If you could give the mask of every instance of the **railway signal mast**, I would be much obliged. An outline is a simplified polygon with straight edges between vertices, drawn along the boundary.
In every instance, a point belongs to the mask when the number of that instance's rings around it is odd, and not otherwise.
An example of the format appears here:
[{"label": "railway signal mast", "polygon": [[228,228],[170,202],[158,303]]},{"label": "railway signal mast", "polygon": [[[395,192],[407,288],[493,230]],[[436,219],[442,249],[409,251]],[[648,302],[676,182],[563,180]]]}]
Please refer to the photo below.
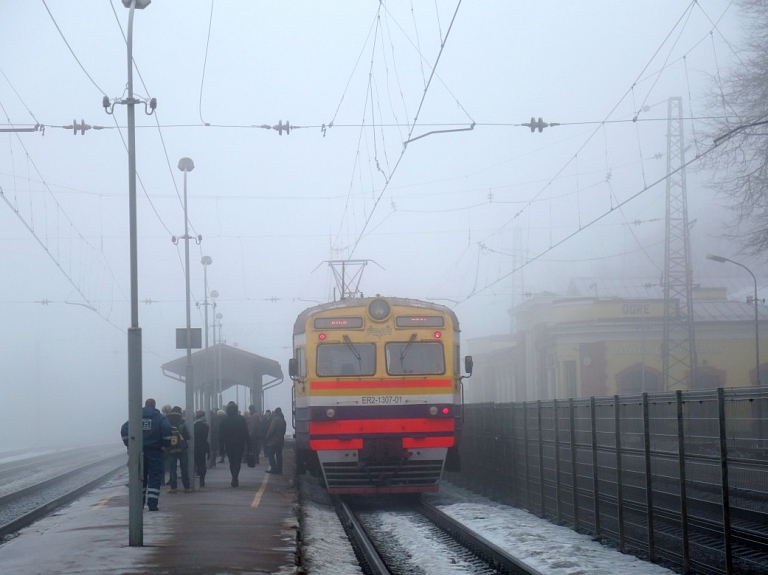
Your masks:
[{"label": "railway signal mast", "polygon": [[686,389],[696,384],[696,358],[693,316],[692,277],[685,169],[685,151],[683,134],[682,97],[673,97],[668,100],[667,163],[665,255],[663,284],[664,292],[664,313],[662,355],[664,385],[667,391]]}]

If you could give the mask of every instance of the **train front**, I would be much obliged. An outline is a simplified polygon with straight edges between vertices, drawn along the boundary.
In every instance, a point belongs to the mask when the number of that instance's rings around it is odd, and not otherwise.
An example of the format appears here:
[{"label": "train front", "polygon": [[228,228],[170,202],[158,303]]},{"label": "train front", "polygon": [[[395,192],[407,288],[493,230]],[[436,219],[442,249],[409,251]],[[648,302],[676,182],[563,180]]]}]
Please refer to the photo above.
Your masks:
[{"label": "train front", "polygon": [[415,300],[376,297],[346,300],[309,308],[298,317],[294,331],[294,356],[288,368],[294,381],[294,416],[298,468],[322,476],[329,492],[338,494],[413,493],[436,491],[447,461],[449,470],[457,469],[461,418],[461,384],[458,322],[454,313],[444,306]]}]

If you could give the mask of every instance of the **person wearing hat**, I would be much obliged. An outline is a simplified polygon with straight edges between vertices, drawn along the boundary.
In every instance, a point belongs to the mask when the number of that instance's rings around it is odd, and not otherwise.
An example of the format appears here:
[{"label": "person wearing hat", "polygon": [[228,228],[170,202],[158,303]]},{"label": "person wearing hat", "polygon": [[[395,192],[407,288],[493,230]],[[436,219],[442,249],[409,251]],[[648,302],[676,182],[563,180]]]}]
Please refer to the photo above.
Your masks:
[{"label": "person wearing hat", "polygon": [[265,472],[273,474],[282,474],[283,461],[282,452],[287,425],[280,407],[277,407],[273,412],[265,439],[267,454],[270,464],[270,468]]},{"label": "person wearing hat", "polygon": [[170,474],[169,479],[170,486],[167,493],[177,493],[177,466],[180,462],[181,468],[181,477],[185,493],[191,493],[191,488],[188,465],[188,441],[192,439],[183,417],[181,406],[174,406],[167,418],[172,427],[177,429],[181,437],[176,446],[172,445],[168,450],[169,466],[169,470]]},{"label": "person wearing hat", "polygon": [[205,479],[207,468],[206,459],[210,452],[210,446],[208,441],[209,427],[203,410],[199,410],[195,413],[194,430],[194,455],[195,469],[196,473],[199,477],[199,484],[201,489],[205,487]]}]

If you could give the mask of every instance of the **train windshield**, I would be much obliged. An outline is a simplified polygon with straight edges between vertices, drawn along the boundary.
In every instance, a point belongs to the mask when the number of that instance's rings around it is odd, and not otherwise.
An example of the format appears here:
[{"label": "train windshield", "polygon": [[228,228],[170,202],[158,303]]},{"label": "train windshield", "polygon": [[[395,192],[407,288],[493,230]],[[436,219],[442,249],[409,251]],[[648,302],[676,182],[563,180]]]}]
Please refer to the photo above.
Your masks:
[{"label": "train windshield", "polygon": [[322,344],[317,347],[317,376],[369,376],[375,374],[375,345],[370,343],[352,343],[345,335],[345,343],[337,344]]},{"label": "train windshield", "polygon": [[390,375],[433,375],[445,373],[445,363],[443,347],[441,343],[435,342],[416,342],[412,340],[407,342],[391,342],[386,344],[386,350],[387,370]]}]

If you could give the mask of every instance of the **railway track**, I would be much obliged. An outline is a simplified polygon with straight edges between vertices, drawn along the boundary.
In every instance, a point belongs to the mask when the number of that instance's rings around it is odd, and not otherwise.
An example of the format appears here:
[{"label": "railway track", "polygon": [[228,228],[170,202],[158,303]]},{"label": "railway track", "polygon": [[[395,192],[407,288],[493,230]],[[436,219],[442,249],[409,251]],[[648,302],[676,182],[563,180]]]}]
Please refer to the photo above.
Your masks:
[{"label": "railway track", "polygon": [[363,570],[368,575],[385,575],[446,573],[532,575],[541,575],[538,571],[512,556],[431,505],[413,498],[409,505],[382,504],[382,500],[358,500],[333,497],[333,502],[350,540]]},{"label": "railway track", "polygon": [[[69,503],[100,484],[125,467],[125,455],[121,453],[85,463],[75,468],[34,483],[0,497],[0,543],[16,532],[60,507]],[[25,467],[28,463],[22,462],[18,467]]]}]

